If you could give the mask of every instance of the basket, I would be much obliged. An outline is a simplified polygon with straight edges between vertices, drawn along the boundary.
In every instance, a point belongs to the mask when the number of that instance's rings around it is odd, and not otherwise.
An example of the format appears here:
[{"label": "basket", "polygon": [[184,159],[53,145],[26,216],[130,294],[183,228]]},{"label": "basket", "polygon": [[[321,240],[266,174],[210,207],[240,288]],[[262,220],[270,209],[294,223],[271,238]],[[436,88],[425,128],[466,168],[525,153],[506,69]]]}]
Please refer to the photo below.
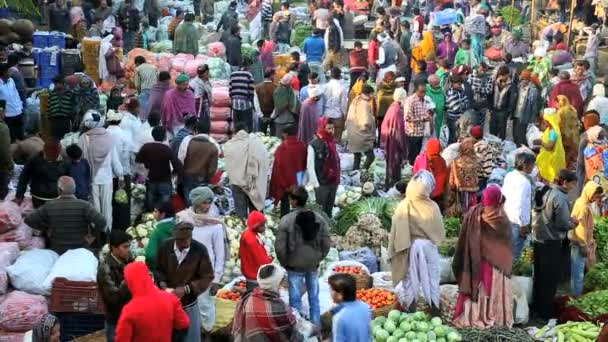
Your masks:
[{"label": "basket", "polygon": [[393,303],[380,308],[372,310],[372,318],[375,318],[381,316],[387,316],[390,311],[396,308],[397,304],[397,300]]},{"label": "basket", "polygon": [[370,275],[366,274],[360,274],[344,273],[351,276],[355,279],[356,283],[356,289],[358,290],[371,288],[373,284],[373,279]]},{"label": "basket", "polygon": [[104,309],[103,304],[98,292],[97,284],[93,282],[70,281],[65,278],[56,278],[53,283],[51,293],[49,311],[59,313],[81,313],[104,314]]},{"label": "basket", "polygon": [[230,332],[232,327],[232,322],[235,314],[235,310],[238,302],[226,299],[219,298],[215,297],[215,321],[211,332],[226,331]]}]

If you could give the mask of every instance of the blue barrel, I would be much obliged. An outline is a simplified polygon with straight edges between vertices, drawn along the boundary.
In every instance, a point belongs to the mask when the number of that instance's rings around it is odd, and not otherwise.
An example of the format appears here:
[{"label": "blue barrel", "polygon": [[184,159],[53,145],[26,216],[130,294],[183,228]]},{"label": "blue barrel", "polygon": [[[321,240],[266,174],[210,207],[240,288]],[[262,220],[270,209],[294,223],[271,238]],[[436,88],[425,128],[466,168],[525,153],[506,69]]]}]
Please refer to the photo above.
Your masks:
[{"label": "blue barrel", "polygon": [[44,48],[48,47],[48,34],[45,32],[35,32],[32,37],[32,41],[33,47],[38,48]]},{"label": "blue barrel", "polygon": [[65,48],[65,36],[63,33],[57,32],[52,32],[48,37],[48,47],[53,47],[55,46],[60,48],[61,49]]},{"label": "blue barrel", "polygon": [[0,8],[0,19],[5,19],[9,18],[10,14],[10,11],[8,7],[4,7]]}]

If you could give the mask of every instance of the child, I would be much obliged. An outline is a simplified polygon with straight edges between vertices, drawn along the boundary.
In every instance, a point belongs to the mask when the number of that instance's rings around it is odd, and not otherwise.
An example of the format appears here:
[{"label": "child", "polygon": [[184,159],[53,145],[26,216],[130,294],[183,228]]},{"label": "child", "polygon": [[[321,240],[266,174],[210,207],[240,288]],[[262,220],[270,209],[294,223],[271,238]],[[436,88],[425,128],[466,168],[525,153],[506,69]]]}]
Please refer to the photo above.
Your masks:
[{"label": "child", "polygon": [[331,290],[331,294],[333,301],[338,305],[332,309],[333,318],[332,329],[332,342],[366,342],[370,340],[370,332],[369,328],[371,319],[371,314],[370,307],[366,304],[360,301],[356,300],[356,283],[354,278],[350,275],[342,273],[331,275],[328,280]]},{"label": "child", "polygon": [[266,220],[265,215],[257,211],[252,211],[249,215],[247,221],[247,228],[240,237],[239,254],[241,261],[241,270],[243,275],[246,279],[247,290],[251,290],[258,286],[257,280],[257,276],[259,268],[264,265],[272,262],[265,248],[264,244],[260,242],[259,235],[263,234],[266,228]]},{"label": "child", "polygon": [[161,202],[156,205],[153,212],[154,217],[157,222],[154,230],[149,237],[149,242],[145,249],[145,261],[151,271],[155,269],[156,254],[159,247],[164,241],[172,237],[173,230],[175,226],[175,212],[171,202]]},{"label": "child", "polygon": [[69,176],[74,179],[76,186],[75,196],[79,199],[88,201],[91,189],[91,185],[92,183],[90,166],[87,160],[82,158],[82,151],[78,145],[72,144],[66,148],[66,153],[70,160],[68,164],[69,170]]}]

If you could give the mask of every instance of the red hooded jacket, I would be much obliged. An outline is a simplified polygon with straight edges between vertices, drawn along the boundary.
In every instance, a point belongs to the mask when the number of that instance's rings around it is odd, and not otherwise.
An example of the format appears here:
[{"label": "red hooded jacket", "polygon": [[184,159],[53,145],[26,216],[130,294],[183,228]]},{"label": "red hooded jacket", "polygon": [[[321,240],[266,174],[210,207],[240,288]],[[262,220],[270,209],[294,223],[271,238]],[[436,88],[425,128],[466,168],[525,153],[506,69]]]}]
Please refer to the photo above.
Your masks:
[{"label": "red hooded jacket", "polygon": [[137,341],[156,342],[171,342],[173,330],[183,330],[189,327],[189,319],[178,298],[174,295],[159,289],[155,286],[149,274],[147,266],[141,262],[133,262],[125,267],[124,274],[125,281],[132,296],[131,301],[123,307],[116,329],[115,342],[133,342]]}]

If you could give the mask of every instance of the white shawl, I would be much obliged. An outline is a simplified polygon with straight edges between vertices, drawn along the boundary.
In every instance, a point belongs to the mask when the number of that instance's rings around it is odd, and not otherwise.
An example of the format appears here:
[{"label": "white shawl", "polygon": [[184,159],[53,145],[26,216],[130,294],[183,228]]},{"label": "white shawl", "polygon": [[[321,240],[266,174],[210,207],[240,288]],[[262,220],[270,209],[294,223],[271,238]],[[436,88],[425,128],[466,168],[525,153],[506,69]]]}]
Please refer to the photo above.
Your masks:
[{"label": "white shawl", "polygon": [[107,68],[106,57],[105,59],[106,54],[112,47],[111,41],[113,40],[114,36],[111,34],[101,40],[100,46],[99,59],[99,76],[101,80],[105,80],[110,77],[109,72]]}]

